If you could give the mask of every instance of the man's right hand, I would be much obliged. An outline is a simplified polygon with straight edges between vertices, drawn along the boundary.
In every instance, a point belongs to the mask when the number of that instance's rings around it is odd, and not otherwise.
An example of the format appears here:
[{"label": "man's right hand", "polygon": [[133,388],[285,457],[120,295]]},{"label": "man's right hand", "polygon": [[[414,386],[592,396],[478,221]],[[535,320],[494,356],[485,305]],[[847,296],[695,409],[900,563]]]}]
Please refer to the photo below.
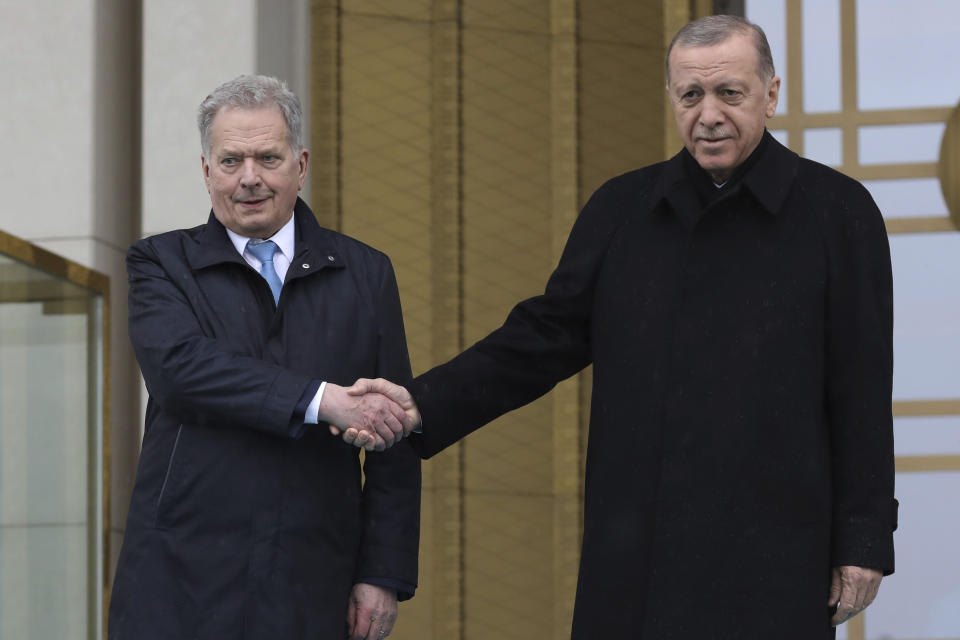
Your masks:
[{"label": "man's right hand", "polygon": [[346,389],[347,395],[365,398],[372,396],[385,397],[402,409],[405,415],[406,421],[399,421],[403,426],[403,434],[387,443],[378,429],[371,429],[362,424],[350,425],[344,429],[336,430],[331,425],[331,432],[335,435],[342,433],[342,437],[345,442],[368,450],[391,446],[420,426],[421,420],[420,414],[415,402],[409,392],[403,387],[390,382],[382,378],[374,379],[368,379],[360,378],[352,386]]},{"label": "man's right hand", "polygon": [[[415,427],[407,410],[397,402],[386,396],[379,393],[359,392],[353,391],[357,386],[346,388],[327,382],[319,408],[318,421],[329,423],[331,433],[338,435],[343,432],[345,441],[368,450],[382,451],[398,442]],[[351,438],[347,439],[347,434],[352,434]]]}]

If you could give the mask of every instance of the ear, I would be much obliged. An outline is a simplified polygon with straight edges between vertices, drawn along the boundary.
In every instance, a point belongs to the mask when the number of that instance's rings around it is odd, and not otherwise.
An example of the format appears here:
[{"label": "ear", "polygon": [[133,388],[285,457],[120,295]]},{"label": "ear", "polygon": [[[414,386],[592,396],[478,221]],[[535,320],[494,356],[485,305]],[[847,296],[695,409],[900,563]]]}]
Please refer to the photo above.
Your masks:
[{"label": "ear", "polygon": [[301,150],[298,160],[299,166],[298,191],[302,189],[307,173],[307,169],[309,161],[309,150],[305,149]]},{"label": "ear", "polygon": [[765,110],[765,114],[768,119],[775,115],[778,102],[781,79],[777,76],[773,76],[768,83]]},{"label": "ear", "polygon": [[201,161],[203,178],[208,192],[209,194],[211,190],[210,181],[211,180],[210,173],[210,166],[207,162],[206,158],[201,154]]}]

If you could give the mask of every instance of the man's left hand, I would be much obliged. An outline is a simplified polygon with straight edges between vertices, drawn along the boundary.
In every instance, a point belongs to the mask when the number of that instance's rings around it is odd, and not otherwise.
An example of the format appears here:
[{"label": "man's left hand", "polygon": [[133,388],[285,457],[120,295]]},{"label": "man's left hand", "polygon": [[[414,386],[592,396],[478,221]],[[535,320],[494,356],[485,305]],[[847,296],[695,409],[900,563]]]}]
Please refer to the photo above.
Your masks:
[{"label": "man's left hand", "polygon": [[398,611],[397,600],[397,595],[395,590],[358,582],[354,586],[350,597],[347,615],[348,627],[348,639],[353,640],[381,640],[389,635],[396,620]]},{"label": "man's left hand", "polygon": [[841,566],[833,568],[828,607],[837,606],[837,611],[831,620],[832,626],[838,626],[865,609],[876,597],[882,578],[882,572],[874,569],[851,566]]}]

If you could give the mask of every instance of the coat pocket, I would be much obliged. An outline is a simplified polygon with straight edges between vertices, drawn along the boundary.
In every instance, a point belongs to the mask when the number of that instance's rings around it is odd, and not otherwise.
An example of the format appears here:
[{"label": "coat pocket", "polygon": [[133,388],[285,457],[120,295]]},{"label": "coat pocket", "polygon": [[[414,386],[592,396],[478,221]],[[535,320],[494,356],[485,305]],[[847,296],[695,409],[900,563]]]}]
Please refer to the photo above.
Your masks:
[{"label": "coat pocket", "polygon": [[180,424],[171,450],[166,471],[159,493],[156,504],[154,523],[157,528],[168,528],[162,524],[161,519],[165,502],[170,500],[170,494],[175,486],[171,479],[177,458],[177,454],[184,426]]}]

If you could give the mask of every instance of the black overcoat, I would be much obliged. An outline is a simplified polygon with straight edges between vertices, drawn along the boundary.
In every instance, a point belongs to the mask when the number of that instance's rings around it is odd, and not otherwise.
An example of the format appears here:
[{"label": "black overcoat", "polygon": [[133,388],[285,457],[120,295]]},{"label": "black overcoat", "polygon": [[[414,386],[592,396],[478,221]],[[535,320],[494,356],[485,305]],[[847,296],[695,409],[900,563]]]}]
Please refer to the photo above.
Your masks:
[{"label": "black overcoat", "polygon": [[411,377],[396,281],[388,257],[362,243],[320,227],[307,206],[299,199],[295,208],[296,248],[276,310],[267,282],[241,258],[213,214],[204,226],[157,235],[135,243],[128,252],[130,335],[149,392],[144,439],[111,602],[109,637],[116,640],[343,639],[349,593],[354,581],[374,576],[416,585],[419,523],[420,468],[418,456],[404,443],[384,453],[367,453],[362,487],[358,452],[320,425],[308,426],[301,438],[290,437],[291,419],[298,401],[314,378],[348,386],[360,376]]},{"label": "black overcoat", "polygon": [[612,179],[597,191],[582,210],[544,294],[517,305],[502,327],[455,359],[417,378],[411,388],[424,418],[424,433],[413,441],[423,456],[431,455],[494,418],[541,395],[559,381],[593,362],[593,390],[587,458],[582,552],[572,634],[577,640],[613,637],[665,640],[744,639],[815,640],[833,637],[827,605],[830,567],[849,564],[893,571],[892,531],[895,526],[891,402],[892,356],[892,301],[889,251],[882,216],[862,185],[824,166],[798,157],[767,135],[751,168],[723,198],[703,207],[683,156]]}]

